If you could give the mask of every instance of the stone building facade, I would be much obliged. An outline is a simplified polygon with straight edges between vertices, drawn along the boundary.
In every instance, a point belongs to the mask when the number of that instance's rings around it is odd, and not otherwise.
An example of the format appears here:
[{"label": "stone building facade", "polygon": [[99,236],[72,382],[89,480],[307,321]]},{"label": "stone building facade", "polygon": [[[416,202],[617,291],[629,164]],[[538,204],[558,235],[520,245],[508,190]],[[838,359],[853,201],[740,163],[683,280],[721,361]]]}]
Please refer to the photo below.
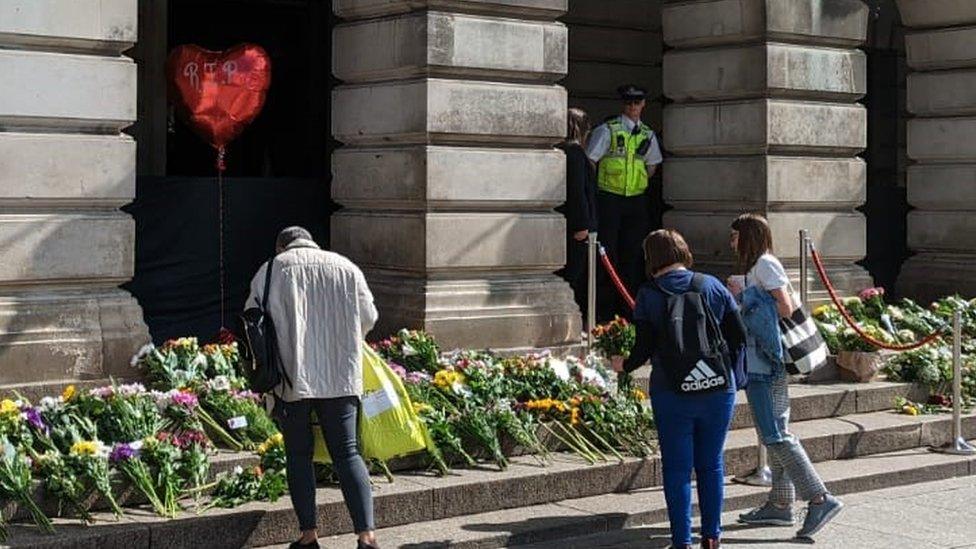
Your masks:
[{"label": "stone building facade", "polygon": [[[564,221],[553,209],[563,200],[564,160],[552,146],[564,134],[566,106],[582,105],[598,120],[616,109],[611,90],[623,82],[637,82],[652,91],[646,121],[660,132],[667,157],[660,179],[663,222],[686,233],[703,267],[726,272],[732,263],[726,244],[730,219],[743,210],[764,212],[774,227],[777,249],[794,273],[799,259],[795,236],[800,227],[810,230],[840,287],[849,291],[872,283],[862,262],[887,225],[869,222],[863,211],[891,215],[892,207],[870,205],[869,178],[882,198],[905,192],[912,212],[889,223],[907,225],[905,244],[914,253],[900,273],[898,288],[924,299],[946,291],[976,294],[976,139],[976,3],[967,0],[370,0],[334,0],[332,72],[340,82],[333,90],[331,135],[344,145],[332,154],[332,198],[344,208],[332,218],[332,247],[363,265],[378,302],[386,332],[402,325],[429,329],[446,345],[504,348],[561,347],[578,342],[582,322],[568,286],[553,273],[565,262]],[[134,197],[137,149],[159,136],[158,94],[148,93],[165,56],[165,0],[0,0],[0,385],[110,376],[125,367],[132,352],[148,339],[138,302],[118,287],[133,276],[133,223],[119,208]],[[892,120],[892,130],[869,141],[872,120]],[[893,95],[893,101],[873,101],[869,89]],[[126,51],[138,42],[139,67]],[[136,140],[122,132],[138,120]]]}]

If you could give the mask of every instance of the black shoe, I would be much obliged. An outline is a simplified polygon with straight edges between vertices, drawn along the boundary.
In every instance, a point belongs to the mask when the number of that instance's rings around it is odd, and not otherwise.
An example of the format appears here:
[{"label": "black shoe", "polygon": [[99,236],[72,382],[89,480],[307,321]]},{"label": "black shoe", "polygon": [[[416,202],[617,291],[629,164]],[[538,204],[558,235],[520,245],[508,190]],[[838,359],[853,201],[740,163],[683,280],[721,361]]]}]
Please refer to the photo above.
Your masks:
[{"label": "black shoe", "polygon": [[309,544],[303,544],[298,541],[293,542],[289,545],[289,549],[321,549],[318,543],[317,540]]},{"label": "black shoe", "polygon": [[379,547],[368,543],[363,542],[359,539],[357,542],[357,549],[379,549]]}]

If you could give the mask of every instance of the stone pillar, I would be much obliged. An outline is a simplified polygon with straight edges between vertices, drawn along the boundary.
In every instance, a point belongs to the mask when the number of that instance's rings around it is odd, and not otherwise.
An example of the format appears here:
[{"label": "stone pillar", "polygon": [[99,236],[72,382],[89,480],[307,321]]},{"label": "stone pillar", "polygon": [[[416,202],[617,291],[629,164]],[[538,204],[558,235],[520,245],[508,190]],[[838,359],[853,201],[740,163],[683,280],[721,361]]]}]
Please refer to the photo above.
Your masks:
[{"label": "stone pillar", "polygon": [[[663,13],[664,42],[673,48],[663,56],[664,95],[675,102],[664,111],[664,145],[670,156],[664,167],[664,200],[675,208],[665,215],[665,225],[677,228],[687,236],[702,266],[721,273],[730,271],[734,259],[728,249],[729,224],[741,211],[765,213],[773,229],[775,251],[795,276],[798,263],[798,229],[807,229],[828,261],[828,272],[842,291],[854,291],[872,282],[866,272],[855,264],[865,256],[865,218],[854,209],[865,201],[866,165],[857,155],[866,147],[866,111],[857,101],[866,91],[866,63],[864,53],[857,49],[866,38],[868,9],[860,0],[690,0],[666,3]],[[815,291],[813,300],[824,297]]]},{"label": "stone pillar", "polygon": [[0,2],[0,127],[0,232],[0,385],[126,375],[130,356],[149,338],[138,303],[118,287],[133,275],[134,223],[118,208],[134,198],[136,143],[122,132],[136,117],[136,65],[121,53],[136,41],[136,0],[33,0]]},{"label": "stone pillar", "polygon": [[976,26],[976,2],[941,0],[898,0],[903,22],[909,29],[906,39],[907,61],[912,72],[907,81],[908,110],[915,117],[908,122],[908,157],[915,162],[908,170],[908,201],[915,209],[908,217],[908,246],[916,254],[903,266],[898,285],[903,293],[926,301],[947,294],[976,295]]},{"label": "stone pillar", "polygon": [[446,346],[513,348],[562,346],[579,340],[582,322],[568,285],[552,274],[565,263],[565,222],[553,209],[564,200],[565,164],[563,153],[551,147],[565,134],[566,91],[553,83],[565,76],[567,64],[567,31],[556,19],[565,12],[568,0],[335,0],[335,12],[346,21],[334,28],[334,75],[345,82],[333,92],[333,136],[346,145],[334,152],[332,198],[345,208],[332,217],[332,248],[362,265],[375,295],[382,319],[373,334],[381,337],[403,326],[428,329]]}]

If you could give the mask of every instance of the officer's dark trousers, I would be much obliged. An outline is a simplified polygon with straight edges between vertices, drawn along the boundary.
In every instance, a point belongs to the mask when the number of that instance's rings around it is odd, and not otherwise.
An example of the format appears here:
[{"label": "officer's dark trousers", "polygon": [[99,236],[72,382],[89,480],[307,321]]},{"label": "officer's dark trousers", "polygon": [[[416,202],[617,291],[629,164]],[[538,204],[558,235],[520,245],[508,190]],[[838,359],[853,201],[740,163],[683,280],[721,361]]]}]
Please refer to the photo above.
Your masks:
[{"label": "officer's dark trousers", "polygon": [[[599,191],[597,196],[599,221],[598,237],[626,287],[635,298],[637,291],[645,278],[642,244],[650,229],[648,196],[644,194],[636,197],[627,197]],[[632,319],[632,313],[613,285],[602,266],[599,266],[598,274],[597,318],[600,323],[609,320],[616,314]]]}]

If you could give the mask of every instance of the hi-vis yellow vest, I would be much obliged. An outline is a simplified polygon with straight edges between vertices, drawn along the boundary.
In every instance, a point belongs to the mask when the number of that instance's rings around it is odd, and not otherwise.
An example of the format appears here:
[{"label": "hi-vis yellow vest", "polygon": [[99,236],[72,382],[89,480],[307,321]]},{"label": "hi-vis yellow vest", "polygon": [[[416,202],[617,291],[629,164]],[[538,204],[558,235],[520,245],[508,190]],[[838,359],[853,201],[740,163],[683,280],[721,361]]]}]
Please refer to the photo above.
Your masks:
[{"label": "hi-vis yellow vest", "polygon": [[600,190],[627,197],[642,195],[648,187],[648,176],[644,159],[638,152],[642,145],[651,138],[652,130],[642,122],[637,133],[630,133],[617,117],[607,122],[611,135],[609,149],[600,161],[598,169],[598,186]]}]

